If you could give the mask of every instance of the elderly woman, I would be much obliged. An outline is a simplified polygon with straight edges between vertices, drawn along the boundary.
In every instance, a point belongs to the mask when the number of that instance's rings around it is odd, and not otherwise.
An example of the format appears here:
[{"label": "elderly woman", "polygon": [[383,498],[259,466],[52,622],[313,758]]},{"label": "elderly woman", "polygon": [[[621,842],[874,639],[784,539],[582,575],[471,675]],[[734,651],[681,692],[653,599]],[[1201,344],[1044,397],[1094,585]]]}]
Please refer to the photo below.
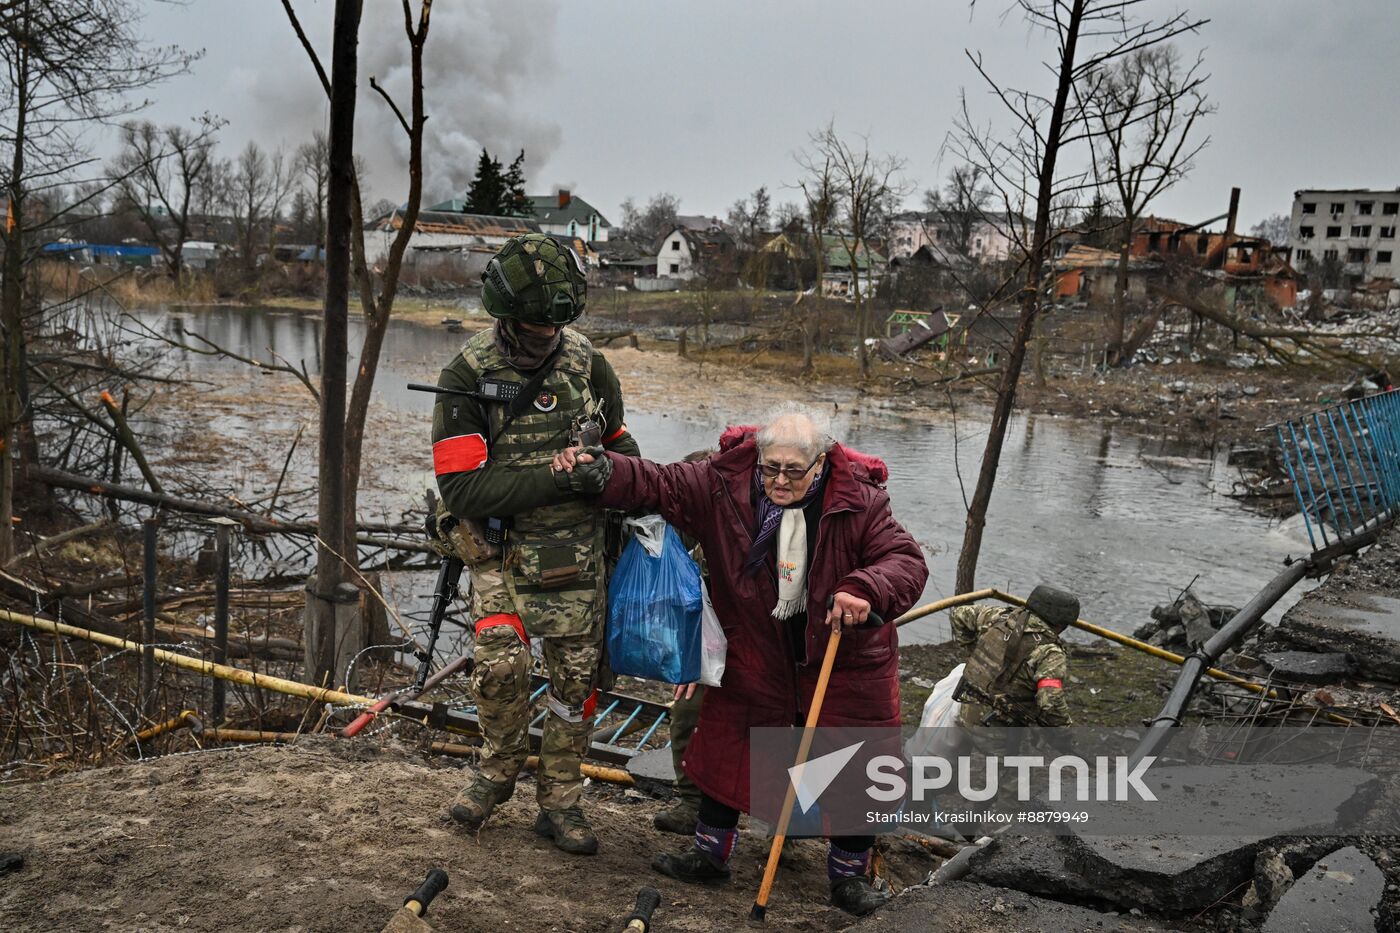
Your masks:
[{"label": "elderly woman", "polygon": [[[727,881],[740,812],[749,810],[750,729],[791,726],[805,721],[831,625],[843,626],[843,634],[821,713],[821,725],[899,727],[900,715],[896,628],[859,628],[873,608],[888,620],[907,610],[920,594],[929,573],[919,546],[891,514],[884,463],[830,440],[824,418],[793,404],[775,411],[762,428],[730,428],[721,439],[719,454],[701,462],[660,465],[640,458],[569,451],[556,459],[556,469],[595,472],[605,508],[658,510],[673,526],[701,542],[708,566],[712,602],[730,645],[722,685],[706,691],[698,725],[684,757],[684,769],[703,794],[692,849],[680,855],[661,853],[651,863],[657,871],[690,883]],[[875,909],[890,896],[872,886],[869,874],[873,836],[831,838],[828,865],[833,904],[859,916]]]}]

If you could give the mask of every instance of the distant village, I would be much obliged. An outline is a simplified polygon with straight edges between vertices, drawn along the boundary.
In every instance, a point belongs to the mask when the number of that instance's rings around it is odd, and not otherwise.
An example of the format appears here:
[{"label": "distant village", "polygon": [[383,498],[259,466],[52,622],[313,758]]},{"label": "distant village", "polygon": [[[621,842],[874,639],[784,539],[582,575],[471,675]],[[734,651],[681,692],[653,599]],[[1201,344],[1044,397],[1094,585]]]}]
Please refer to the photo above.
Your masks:
[{"label": "distant village", "polygon": [[[585,263],[595,286],[653,292],[695,287],[811,290],[819,283],[822,296],[845,299],[883,295],[916,311],[951,278],[966,286],[976,270],[1016,263],[1030,237],[1032,220],[1017,213],[932,204],[926,210],[890,213],[860,243],[841,230],[815,232],[800,211],[761,227],[730,218],[675,213],[628,226],[614,225],[599,207],[572,191],[561,189],[550,194],[527,196],[518,215],[474,214],[466,197],[434,203],[419,211],[404,263],[422,280],[461,285],[475,285],[487,260],[508,238],[523,232],[544,232],[569,241]],[[1122,221],[1090,207],[1074,222],[1055,230],[1053,297],[1061,302],[1111,302],[1122,253],[1126,246],[1129,298],[1143,300],[1153,280],[1170,279],[1186,267],[1211,274],[1228,287],[1253,293],[1279,309],[1292,309],[1314,289],[1332,296],[1352,292],[1389,306],[1400,304],[1395,240],[1400,218],[1399,189],[1308,189],[1296,191],[1289,215],[1276,215],[1248,232],[1238,229],[1238,189],[1218,215],[1201,220],[1145,216],[1125,230]],[[191,213],[185,225],[200,237],[181,241],[177,248],[180,268],[197,273],[224,264],[318,266],[325,246],[288,218],[264,216],[256,243],[249,243],[246,218]],[[128,265],[170,272],[170,212],[154,204],[125,231],[108,216],[94,232],[125,233],[119,240],[96,241],[83,235],[95,222],[74,217],[41,247],[45,258],[89,264]],[[384,212],[366,220],[366,261],[373,267],[382,262],[406,210],[383,202]]]}]

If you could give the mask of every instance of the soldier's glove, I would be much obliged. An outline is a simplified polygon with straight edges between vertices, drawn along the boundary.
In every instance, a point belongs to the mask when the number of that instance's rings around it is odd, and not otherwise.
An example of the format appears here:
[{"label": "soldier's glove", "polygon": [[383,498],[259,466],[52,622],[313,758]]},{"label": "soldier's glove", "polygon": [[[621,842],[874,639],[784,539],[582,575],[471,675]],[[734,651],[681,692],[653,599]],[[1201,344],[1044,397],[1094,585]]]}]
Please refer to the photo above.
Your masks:
[{"label": "soldier's glove", "polygon": [[613,471],[613,465],[601,446],[584,447],[581,453],[590,455],[594,459],[589,463],[575,463],[573,470],[568,475],[569,489],[578,495],[592,497],[600,495],[605,489]]}]

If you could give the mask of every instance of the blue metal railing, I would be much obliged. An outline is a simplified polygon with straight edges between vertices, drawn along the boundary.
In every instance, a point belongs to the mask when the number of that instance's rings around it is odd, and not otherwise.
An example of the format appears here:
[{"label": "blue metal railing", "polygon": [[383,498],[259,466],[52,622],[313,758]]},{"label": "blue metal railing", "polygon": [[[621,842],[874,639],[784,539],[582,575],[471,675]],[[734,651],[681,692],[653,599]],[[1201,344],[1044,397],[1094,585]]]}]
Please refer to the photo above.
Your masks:
[{"label": "blue metal railing", "polygon": [[1400,391],[1394,390],[1316,411],[1275,425],[1282,461],[1304,519],[1314,552],[1361,532],[1370,525],[1387,520],[1400,505]]}]

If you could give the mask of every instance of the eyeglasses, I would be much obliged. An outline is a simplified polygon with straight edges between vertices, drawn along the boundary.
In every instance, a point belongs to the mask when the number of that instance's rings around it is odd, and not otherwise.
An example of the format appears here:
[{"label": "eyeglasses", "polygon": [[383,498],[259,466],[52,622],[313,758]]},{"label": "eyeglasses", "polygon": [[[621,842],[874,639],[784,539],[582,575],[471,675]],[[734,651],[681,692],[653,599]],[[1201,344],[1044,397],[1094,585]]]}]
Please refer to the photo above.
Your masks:
[{"label": "eyeglasses", "polygon": [[783,468],[765,463],[760,463],[758,468],[762,476],[773,479],[781,474],[791,482],[797,482],[803,479],[814,467],[823,454],[819,453],[806,467],[802,468],[789,467]]}]

